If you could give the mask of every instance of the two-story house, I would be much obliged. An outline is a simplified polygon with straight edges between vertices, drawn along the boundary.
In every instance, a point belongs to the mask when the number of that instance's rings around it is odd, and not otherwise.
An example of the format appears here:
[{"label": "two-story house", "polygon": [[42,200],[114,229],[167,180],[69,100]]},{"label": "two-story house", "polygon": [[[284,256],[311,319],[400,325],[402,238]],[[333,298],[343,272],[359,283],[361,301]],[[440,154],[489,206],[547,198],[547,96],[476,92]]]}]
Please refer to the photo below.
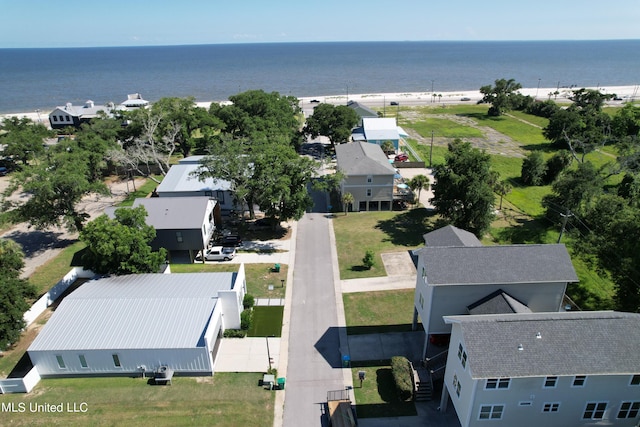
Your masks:
[{"label": "two-story house", "polygon": [[576,426],[638,426],[640,410],[640,314],[613,312],[556,312],[544,313],[446,316],[443,322],[452,327],[440,409],[445,412],[449,399],[455,407],[461,426],[557,427]]},{"label": "two-story house", "polygon": [[366,211],[391,210],[394,196],[394,180],[395,170],[382,150],[380,146],[364,142],[355,142],[336,145],[337,169],[344,174],[345,178],[341,184],[341,194],[352,193],[354,201],[351,207],[353,211]]}]

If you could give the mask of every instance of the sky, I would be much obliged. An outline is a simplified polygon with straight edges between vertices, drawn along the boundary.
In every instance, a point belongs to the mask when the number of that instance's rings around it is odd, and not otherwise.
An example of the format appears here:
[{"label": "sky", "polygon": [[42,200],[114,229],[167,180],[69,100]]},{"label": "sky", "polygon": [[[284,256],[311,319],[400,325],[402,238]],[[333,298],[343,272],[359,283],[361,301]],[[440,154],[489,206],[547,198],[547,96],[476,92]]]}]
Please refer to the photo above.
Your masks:
[{"label": "sky", "polygon": [[0,0],[0,48],[84,47],[289,42],[364,41],[394,41],[567,40],[640,39],[640,0],[452,0],[444,1],[430,0],[261,0],[128,0]]}]

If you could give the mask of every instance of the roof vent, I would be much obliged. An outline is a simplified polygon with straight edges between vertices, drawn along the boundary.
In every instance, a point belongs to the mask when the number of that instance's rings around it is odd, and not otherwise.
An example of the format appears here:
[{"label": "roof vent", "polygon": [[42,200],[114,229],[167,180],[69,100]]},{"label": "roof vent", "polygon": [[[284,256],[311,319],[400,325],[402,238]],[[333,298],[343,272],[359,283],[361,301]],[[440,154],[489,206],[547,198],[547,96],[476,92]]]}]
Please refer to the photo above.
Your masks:
[{"label": "roof vent", "polygon": [[521,344],[519,344],[518,347],[518,351],[523,351],[524,349],[523,345]]},{"label": "roof vent", "polygon": [[537,332],[536,337],[537,339],[541,339],[542,337],[541,333],[539,332]]}]

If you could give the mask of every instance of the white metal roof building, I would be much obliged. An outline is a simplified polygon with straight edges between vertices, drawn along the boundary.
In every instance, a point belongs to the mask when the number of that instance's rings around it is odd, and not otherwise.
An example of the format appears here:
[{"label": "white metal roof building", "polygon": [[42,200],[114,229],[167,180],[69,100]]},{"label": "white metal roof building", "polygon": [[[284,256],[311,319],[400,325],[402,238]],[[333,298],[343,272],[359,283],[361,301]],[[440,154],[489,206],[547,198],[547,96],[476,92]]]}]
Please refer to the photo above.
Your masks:
[{"label": "white metal roof building", "polygon": [[243,297],[246,292],[244,265],[235,273],[140,274],[102,278],[84,284],[64,299],[53,315],[28,349],[29,356],[41,377],[91,374],[112,375],[139,373],[154,370],[161,366],[167,366],[177,373],[188,374],[213,374],[214,350],[218,336],[225,328],[239,328]]}]

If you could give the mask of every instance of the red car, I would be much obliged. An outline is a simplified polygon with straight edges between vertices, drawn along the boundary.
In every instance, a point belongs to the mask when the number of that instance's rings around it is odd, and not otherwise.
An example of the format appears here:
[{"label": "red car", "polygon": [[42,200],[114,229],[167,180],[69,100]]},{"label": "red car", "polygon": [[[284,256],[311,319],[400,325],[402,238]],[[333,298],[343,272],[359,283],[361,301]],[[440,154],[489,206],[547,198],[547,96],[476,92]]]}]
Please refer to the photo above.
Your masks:
[{"label": "red car", "polygon": [[399,153],[401,154],[396,155],[394,160],[397,162],[403,162],[408,161],[408,155],[404,153]]}]

